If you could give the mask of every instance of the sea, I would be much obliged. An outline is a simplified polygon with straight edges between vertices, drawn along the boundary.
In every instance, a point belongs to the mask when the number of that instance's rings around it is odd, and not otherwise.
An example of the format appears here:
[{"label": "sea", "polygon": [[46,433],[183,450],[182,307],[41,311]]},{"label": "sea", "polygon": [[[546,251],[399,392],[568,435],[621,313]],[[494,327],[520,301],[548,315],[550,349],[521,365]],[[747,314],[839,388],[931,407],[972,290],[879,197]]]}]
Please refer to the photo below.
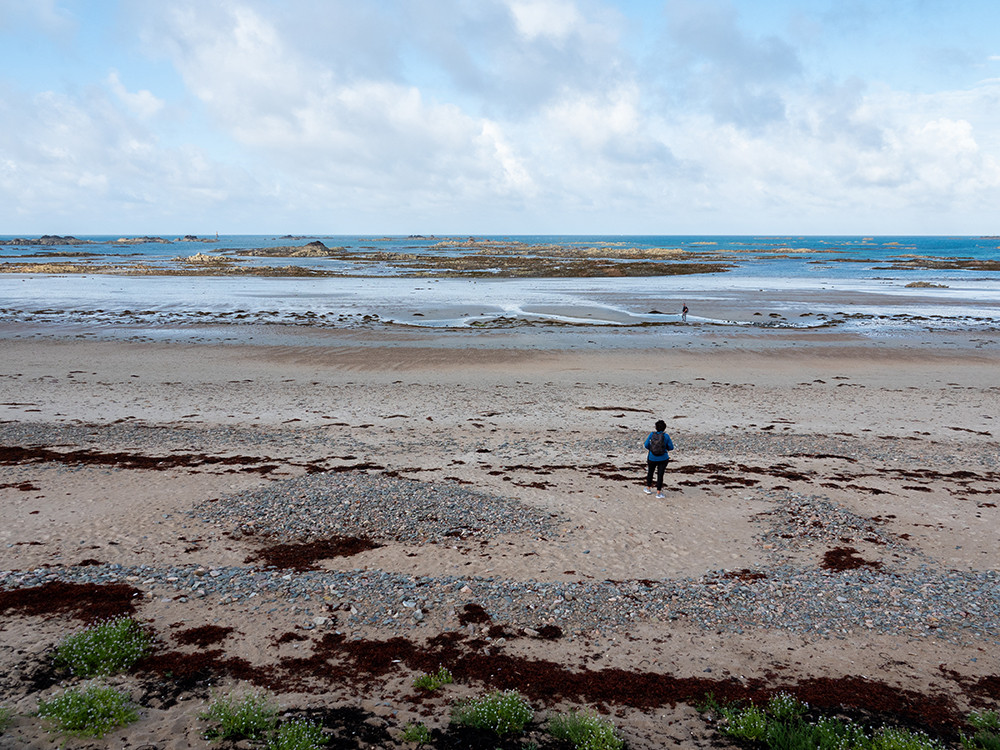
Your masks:
[{"label": "sea", "polygon": [[[426,272],[418,276],[392,260],[395,252],[417,257],[475,252],[458,246],[467,236],[224,235],[200,236],[160,235],[169,242],[125,242],[110,236],[78,236],[86,245],[14,245],[15,236],[0,236],[0,264],[67,262],[77,264],[177,268],[177,259],[200,253],[236,258],[242,267],[261,268],[261,274],[207,276],[104,273],[0,273],[0,324],[32,325],[34,331],[84,331],[88,336],[126,331],[151,338],[187,338],[210,328],[287,327],[314,331],[379,329],[405,331],[471,332],[560,330],[567,333],[651,331],[660,336],[736,335],[809,330],[873,338],[939,331],[1000,334],[1000,237],[638,236],[477,236],[475,240],[518,243],[544,254],[546,247],[680,249],[692,256],[655,261],[666,265],[696,261],[718,266],[718,272],[636,277],[468,278]],[[248,249],[304,245],[315,240],[344,250],[339,258],[242,257]],[[291,265],[317,269],[329,275],[317,277],[267,276],[265,267]],[[373,261],[372,252],[385,252],[386,258]]]}]

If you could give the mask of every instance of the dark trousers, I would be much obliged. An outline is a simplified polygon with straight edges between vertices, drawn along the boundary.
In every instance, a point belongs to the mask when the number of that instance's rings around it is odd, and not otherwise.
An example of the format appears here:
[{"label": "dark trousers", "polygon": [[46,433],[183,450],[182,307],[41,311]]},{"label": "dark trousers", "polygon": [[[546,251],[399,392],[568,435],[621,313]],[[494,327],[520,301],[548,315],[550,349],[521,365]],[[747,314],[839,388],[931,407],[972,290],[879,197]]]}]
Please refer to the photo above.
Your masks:
[{"label": "dark trousers", "polygon": [[647,471],[646,486],[649,487],[652,483],[654,472],[656,473],[656,487],[658,492],[662,490],[663,485],[664,471],[670,459],[658,461],[647,460]]}]

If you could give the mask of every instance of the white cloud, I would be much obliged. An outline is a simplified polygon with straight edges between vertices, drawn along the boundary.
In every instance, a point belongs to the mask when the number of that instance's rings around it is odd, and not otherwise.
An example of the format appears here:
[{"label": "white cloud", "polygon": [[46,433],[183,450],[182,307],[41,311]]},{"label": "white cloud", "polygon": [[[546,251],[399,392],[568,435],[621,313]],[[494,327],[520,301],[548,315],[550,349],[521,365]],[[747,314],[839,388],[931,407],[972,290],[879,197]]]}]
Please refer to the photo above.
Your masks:
[{"label": "white cloud", "polygon": [[417,87],[386,80],[346,76],[315,59],[298,55],[291,40],[282,36],[276,26],[251,8],[235,6],[226,14],[215,13],[211,23],[198,16],[202,6],[189,5],[176,8],[168,15],[168,44],[175,65],[210,112],[239,142],[263,153],[290,178],[349,189],[413,190],[409,200],[434,192],[466,201],[487,196],[495,189],[506,194],[521,189],[531,192],[531,178],[498,123],[469,115],[453,104],[428,101]]},{"label": "white cloud", "polygon": [[218,3],[179,0],[161,4],[135,3],[144,50],[162,56],[154,62],[177,76],[167,81],[143,78],[143,66],[103,65],[100,79],[62,92],[0,92],[0,217],[105,217],[107,231],[123,216],[176,226],[201,215],[215,229],[234,231],[409,231],[702,232],[779,231],[875,231],[864,222],[897,222],[889,231],[907,231],[907,222],[957,232],[971,216],[992,216],[1000,196],[1000,81],[921,94],[894,89],[881,83],[811,72],[796,42],[778,33],[749,32],[731,4],[672,0],[666,4],[652,66],[636,59],[625,24],[613,5],[596,0],[422,0],[383,3],[235,0]]},{"label": "white cloud", "polygon": [[145,232],[210,215],[224,201],[236,198],[257,205],[257,183],[242,170],[214,162],[192,147],[163,148],[152,135],[122,115],[109,98],[102,98],[97,89],[79,98],[49,92],[29,97],[9,90],[0,99],[0,155],[0,222],[14,230],[28,220],[36,232],[83,233],[130,231]]},{"label": "white cloud", "polygon": [[107,84],[115,95],[131,112],[141,119],[149,119],[163,110],[164,106],[164,101],[158,98],[149,91],[144,89],[136,92],[129,92],[121,82],[118,71],[113,70],[108,74]]},{"label": "white cloud", "polygon": [[491,122],[484,122],[481,137],[483,146],[487,153],[491,152],[499,169],[495,177],[498,191],[528,198],[534,197],[538,193],[538,188],[527,168],[523,159],[519,157],[505,138],[497,125]]},{"label": "white cloud", "polygon": [[1000,195],[1000,176],[996,148],[982,142],[996,137],[995,129],[988,126],[994,94],[981,90],[934,96],[909,95],[883,88],[844,96],[844,91],[836,88],[788,96],[788,119],[761,132],[718,123],[705,112],[661,120],[660,138],[671,145],[680,163],[696,171],[697,179],[683,173],[675,186],[689,188],[678,196],[691,212],[773,232],[780,225],[806,225],[812,232],[891,231],[969,232],[970,217],[988,216]]},{"label": "white cloud", "polygon": [[545,111],[545,118],[550,128],[554,128],[565,137],[570,137],[586,149],[602,149],[613,139],[637,137],[640,124],[640,114],[638,108],[638,91],[636,87],[626,85],[609,92],[600,94],[577,94],[555,103]]},{"label": "white cloud", "polygon": [[507,0],[519,32],[529,39],[544,37],[560,43],[583,26],[583,19],[576,6],[571,0]]}]

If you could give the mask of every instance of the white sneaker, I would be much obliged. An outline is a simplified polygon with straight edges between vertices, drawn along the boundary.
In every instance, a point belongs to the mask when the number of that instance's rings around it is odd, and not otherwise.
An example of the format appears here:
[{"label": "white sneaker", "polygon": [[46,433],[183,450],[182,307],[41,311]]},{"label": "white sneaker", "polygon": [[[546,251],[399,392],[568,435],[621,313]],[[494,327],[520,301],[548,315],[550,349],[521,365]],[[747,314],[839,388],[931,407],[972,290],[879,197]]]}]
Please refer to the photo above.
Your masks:
[{"label": "white sneaker", "polygon": [[648,495],[653,493],[649,487],[643,489],[643,492]]},{"label": "white sneaker", "polygon": [[665,496],[661,493],[659,492],[656,494],[656,498],[659,499],[663,499],[664,497]]}]

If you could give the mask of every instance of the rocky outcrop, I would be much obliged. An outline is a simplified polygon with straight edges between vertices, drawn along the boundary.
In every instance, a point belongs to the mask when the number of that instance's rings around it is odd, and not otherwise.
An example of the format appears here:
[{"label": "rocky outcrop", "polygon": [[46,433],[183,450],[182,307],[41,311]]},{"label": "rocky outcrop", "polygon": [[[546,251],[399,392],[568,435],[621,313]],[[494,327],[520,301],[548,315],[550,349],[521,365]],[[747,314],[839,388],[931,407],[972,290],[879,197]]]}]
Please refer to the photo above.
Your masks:
[{"label": "rocky outcrop", "polygon": [[329,248],[323,242],[316,240],[301,246],[283,246],[268,248],[259,248],[236,251],[238,255],[257,257],[297,257],[301,258],[314,257],[332,257],[341,255],[347,248],[341,247]]},{"label": "rocky outcrop", "polygon": [[203,265],[217,265],[230,264],[236,262],[232,259],[212,256],[200,252],[191,256],[174,258],[175,260],[187,263]]},{"label": "rocky outcrop", "polygon": [[156,237],[142,236],[144,237],[125,238],[127,237],[118,238],[115,243],[122,244],[145,244],[149,243],[166,244],[170,244],[171,241],[160,237]]}]

